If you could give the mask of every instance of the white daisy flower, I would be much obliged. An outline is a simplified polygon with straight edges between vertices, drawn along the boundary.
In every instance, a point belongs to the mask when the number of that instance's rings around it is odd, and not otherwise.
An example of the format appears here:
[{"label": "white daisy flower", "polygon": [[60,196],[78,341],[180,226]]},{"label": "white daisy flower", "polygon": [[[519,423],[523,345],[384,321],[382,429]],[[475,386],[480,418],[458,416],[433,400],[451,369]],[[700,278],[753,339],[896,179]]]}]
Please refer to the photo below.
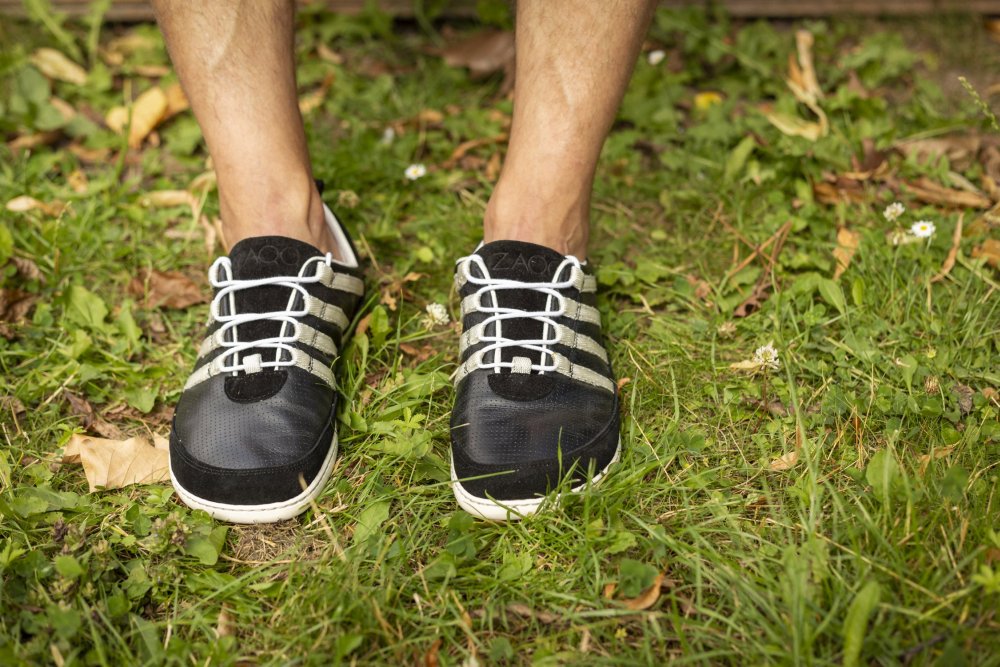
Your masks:
[{"label": "white daisy flower", "polygon": [[902,216],[905,211],[903,204],[897,201],[887,206],[883,212],[883,215],[888,222],[893,222]]},{"label": "white daisy flower", "polygon": [[752,358],[737,362],[730,365],[730,370],[745,372],[754,375],[762,372],[771,371],[777,371],[780,367],[780,361],[777,350],[770,341],[769,343],[756,349],[753,354]]},{"label": "white daisy flower", "polygon": [[406,178],[409,180],[414,181],[419,179],[426,175],[427,170],[424,164],[411,164],[406,169],[404,173]]},{"label": "white daisy flower", "polygon": [[759,365],[761,369],[772,370],[778,370],[780,366],[780,360],[777,351],[773,345],[773,341],[756,349],[751,360]]},{"label": "white daisy flower", "polygon": [[926,220],[922,220],[914,223],[910,228],[910,233],[917,238],[929,238],[933,236],[936,230],[936,227],[933,222]]},{"label": "white daisy flower", "polygon": [[648,63],[653,66],[658,65],[664,61],[666,54],[664,50],[658,50],[649,51],[647,57]]},{"label": "white daisy flower", "polygon": [[443,304],[437,303],[431,303],[426,306],[426,316],[424,321],[428,326],[428,328],[435,326],[444,326],[448,325],[450,321],[450,317],[446,308]]}]

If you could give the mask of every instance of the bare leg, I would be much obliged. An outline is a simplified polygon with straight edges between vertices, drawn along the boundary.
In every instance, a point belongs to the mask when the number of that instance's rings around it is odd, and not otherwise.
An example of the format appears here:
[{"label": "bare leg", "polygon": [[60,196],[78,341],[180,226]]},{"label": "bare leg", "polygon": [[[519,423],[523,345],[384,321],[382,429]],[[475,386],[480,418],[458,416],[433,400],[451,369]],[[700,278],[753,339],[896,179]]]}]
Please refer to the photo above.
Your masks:
[{"label": "bare leg", "polygon": [[587,251],[591,191],[598,158],[633,68],[656,2],[648,0],[520,0],[517,4],[516,31],[516,76],[512,130],[506,162],[485,214],[484,241],[506,239],[532,242],[584,259]]},{"label": "bare leg", "polygon": [[326,251],[336,247],[324,223],[322,204],[312,179],[302,119],[298,108],[294,56],[294,4],[292,0],[213,0],[207,3],[184,0],[152,0],[174,64],[204,134],[217,172],[222,219],[227,242],[231,245],[249,236],[278,235],[304,240]]}]

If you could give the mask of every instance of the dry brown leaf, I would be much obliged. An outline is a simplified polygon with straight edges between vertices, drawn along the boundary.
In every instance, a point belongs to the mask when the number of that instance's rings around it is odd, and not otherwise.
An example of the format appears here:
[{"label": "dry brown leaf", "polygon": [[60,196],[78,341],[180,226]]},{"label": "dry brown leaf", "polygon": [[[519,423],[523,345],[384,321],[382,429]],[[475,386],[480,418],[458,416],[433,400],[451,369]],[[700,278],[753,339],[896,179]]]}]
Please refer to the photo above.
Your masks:
[{"label": "dry brown leaf", "polygon": [[179,309],[183,309],[195,304],[204,303],[209,300],[196,283],[184,274],[177,271],[162,271],[154,269],[144,270],[130,282],[129,291],[133,294],[143,298],[144,306],[149,309],[160,307]]},{"label": "dry brown leaf", "polygon": [[955,134],[946,136],[898,142],[894,147],[907,157],[914,157],[918,163],[935,163],[943,156],[947,158],[952,168],[961,170],[970,165],[979,151],[983,140],[975,134]]},{"label": "dry brown leaf", "polygon": [[66,101],[54,96],[49,99],[49,104],[58,111],[65,121],[71,121],[77,114],[76,109]]},{"label": "dry brown leaf", "polygon": [[133,67],[133,72],[141,77],[152,78],[159,78],[167,75],[171,72],[170,68],[164,65],[156,64],[140,64]]},{"label": "dry brown leaf", "polygon": [[88,148],[76,143],[68,145],[69,151],[75,156],[85,163],[92,164],[107,163],[110,154],[110,150],[106,148],[98,148],[94,149]]},{"label": "dry brown leaf", "polygon": [[188,100],[179,83],[174,83],[167,87],[164,91],[167,101],[167,109],[165,114],[165,118],[170,118],[188,109],[190,105]]},{"label": "dry brown leaf", "polygon": [[210,222],[206,216],[199,216],[198,220],[199,225],[202,229],[204,234],[204,244],[207,254],[214,255],[216,245],[221,237],[216,229],[222,225],[215,225]]},{"label": "dry brown leaf", "polygon": [[661,588],[664,582],[665,577],[664,573],[659,573],[653,583],[636,598],[621,600],[622,605],[631,610],[642,610],[647,609],[654,605],[659,598],[661,593]]},{"label": "dry brown leaf", "polygon": [[806,30],[798,30],[795,35],[796,39],[797,63],[790,56],[789,68],[790,82],[793,92],[799,100],[805,103],[814,103],[823,96],[819,86],[813,62],[812,48],[814,41],[813,34]]},{"label": "dry brown leaf", "polygon": [[887,154],[877,149],[875,141],[870,138],[864,138],[862,142],[863,152],[860,160],[855,156],[851,156],[852,170],[837,177],[842,180],[868,181],[874,179],[882,180],[888,173]]},{"label": "dry brown leaf", "polygon": [[229,612],[228,606],[224,603],[220,610],[215,631],[218,638],[233,636],[235,633],[235,625],[234,620]]},{"label": "dry brown leaf", "polygon": [[967,385],[957,383],[952,386],[952,391],[956,396],[958,400],[960,412],[963,416],[969,414],[973,408],[973,398],[975,393],[973,389]]},{"label": "dry brown leaf", "polygon": [[839,227],[837,234],[837,247],[834,249],[833,254],[837,265],[833,277],[834,280],[838,280],[848,268],[860,242],[860,238],[858,234],[846,227]]},{"label": "dry brown leaf", "polygon": [[325,43],[321,42],[317,48],[317,55],[323,60],[338,65],[344,64],[344,58],[338,53],[329,48]]},{"label": "dry brown leaf", "polygon": [[199,200],[191,192],[184,190],[163,190],[146,193],[140,200],[141,205],[157,208],[165,208],[181,206],[187,206],[194,210],[199,206]]},{"label": "dry brown leaf", "polygon": [[66,179],[67,183],[76,194],[85,194],[89,189],[89,181],[85,173],[81,169],[76,169],[69,173]]},{"label": "dry brown leaf", "polygon": [[18,276],[27,281],[36,280],[40,282],[45,282],[44,276],[34,261],[28,258],[15,256],[10,258],[10,262],[15,266]]},{"label": "dry brown leaf", "polygon": [[789,55],[789,75],[785,82],[797,100],[808,107],[816,115],[818,122],[806,121],[798,117],[766,109],[765,115],[771,124],[788,136],[799,136],[814,142],[829,133],[828,117],[819,105],[822,94],[816,75],[812,55],[813,35],[808,31],[799,29],[796,33],[796,55]]},{"label": "dry brown leaf", "polygon": [[124,440],[114,440],[74,434],[63,450],[63,463],[80,462],[83,466],[90,490],[122,488],[133,484],[151,484],[169,480],[168,462],[169,455],[167,450],[153,447],[145,438],[135,437]]},{"label": "dry brown leaf", "polygon": [[50,78],[80,86],[84,85],[87,80],[87,73],[85,69],[57,50],[50,48],[39,48],[31,55],[30,59],[33,65],[46,76]]},{"label": "dry brown leaf", "polygon": [[424,667],[439,667],[439,651],[443,641],[438,637],[431,645],[425,653],[423,661]]},{"label": "dry brown leaf", "polygon": [[124,433],[115,425],[103,419],[86,399],[65,389],[63,394],[70,406],[71,412],[80,418],[84,429],[105,438],[116,440],[124,439]]},{"label": "dry brown leaf", "polygon": [[985,258],[986,262],[995,268],[1000,268],[1000,241],[993,239],[986,239],[984,242],[974,248],[972,252],[973,258]]},{"label": "dry brown leaf", "polygon": [[123,106],[115,106],[108,110],[105,116],[104,121],[106,126],[115,133],[121,134],[128,125],[128,118],[129,112],[127,107]]},{"label": "dry brown leaf", "polygon": [[484,146],[506,142],[508,138],[506,132],[495,136],[468,140],[458,145],[447,160],[440,164],[443,169],[452,169],[466,154],[475,149]]},{"label": "dry brown leaf", "polygon": [[759,280],[754,286],[750,294],[733,312],[733,317],[738,318],[743,318],[748,316],[757,311],[761,306],[770,296],[771,285],[769,280]]},{"label": "dry brown leaf", "polygon": [[813,191],[815,198],[822,203],[829,205],[834,205],[840,203],[859,203],[867,200],[862,185],[856,180],[837,178],[834,182],[826,181],[821,181],[814,184]]},{"label": "dry brown leaf", "polygon": [[8,201],[5,207],[8,211],[15,212],[26,212],[34,210],[40,210],[44,213],[51,216],[58,216],[65,210],[66,206],[64,202],[57,200],[50,202],[44,202],[27,195],[24,195],[14,198]]},{"label": "dry brown leaf", "polygon": [[926,203],[937,204],[962,208],[973,208],[982,209],[989,208],[992,204],[991,200],[983,194],[948,188],[937,183],[925,177],[921,177],[915,181],[902,183],[909,192],[918,199]]},{"label": "dry brown leaf", "polygon": [[29,293],[18,289],[10,288],[0,288],[0,322],[5,322],[17,324],[24,322],[30,309],[38,299],[38,295]]},{"label": "dry brown leaf", "polygon": [[128,142],[130,147],[134,149],[139,148],[143,142],[165,117],[168,109],[168,99],[163,90],[158,87],[153,87],[141,94],[132,105],[131,118],[131,124],[129,128]]},{"label": "dry brown leaf", "polygon": [[335,78],[335,73],[332,70],[325,75],[319,87],[315,90],[301,97],[299,101],[299,106],[300,112],[304,115],[310,113],[320,106],[326,99],[330,88]]},{"label": "dry brown leaf", "polygon": [[926,469],[931,461],[941,459],[951,454],[954,450],[956,446],[943,446],[945,447],[935,448],[932,454],[923,454],[918,457],[920,475],[925,473]]},{"label": "dry brown leaf", "polygon": [[26,408],[22,402],[16,397],[12,395],[0,396],[0,412],[7,413],[11,413],[15,416],[26,412]]},{"label": "dry brown leaf", "polygon": [[944,279],[951,271],[955,264],[961,243],[964,214],[958,216],[958,219],[953,234],[952,245],[939,273],[934,276],[930,279],[930,283],[935,283]]},{"label": "dry brown leaf", "polygon": [[783,471],[791,469],[797,464],[799,456],[797,449],[793,449],[785,454],[772,460],[769,465],[769,470],[774,471]]},{"label": "dry brown leaf", "polygon": [[37,132],[19,136],[7,143],[9,150],[16,152],[23,150],[29,150],[41,146],[47,146],[53,144],[61,138],[62,134],[61,130],[48,130],[50,131]]},{"label": "dry brown leaf", "polygon": [[525,604],[521,603],[511,603],[506,606],[506,611],[523,618],[532,619],[536,620],[544,624],[549,625],[561,619],[558,615],[550,612],[540,611],[536,610]]},{"label": "dry brown leaf", "polygon": [[512,65],[514,56],[514,37],[511,31],[484,30],[447,46],[440,52],[446,64],[453,67],[467,67],[473,76],[485,76],[504,69]]},{"label": "dry brown leaf", "polygon": [[798,117],[779,112],[770,111],[765,113],[765,116],[769,122],[785,135],[802,137],[811,141],[816,141],[827,133],[819,122],[807,121]]}]

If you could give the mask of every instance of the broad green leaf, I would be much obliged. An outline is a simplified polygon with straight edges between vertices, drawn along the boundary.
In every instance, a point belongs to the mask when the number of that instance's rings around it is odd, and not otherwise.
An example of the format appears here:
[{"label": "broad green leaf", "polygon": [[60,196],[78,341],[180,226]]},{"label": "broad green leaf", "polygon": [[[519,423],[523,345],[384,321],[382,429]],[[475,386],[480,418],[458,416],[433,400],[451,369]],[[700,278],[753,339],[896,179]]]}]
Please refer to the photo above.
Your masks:
[{"label": "broad green leaf", "polygon": [[13,249],[13,239],[11,234],[5,225],[0,225],[0,266],[5,265],[11,256]]},{"label": "broad green leaf", "polygon": [[841,315],[846,314],[846,301],[844,293],[840,285],[836,282],[832,280],[823,278],[819,280],[817,287],[821,296],[827,303],[836,308]]},{"label": "broad green leaf", "polygon": [[497,577],[502,581],[512,581],[520,578],[532,569],[533,560],[530,553],[525,552],[517,554],[504,553],[502,564],[497,573]]},{"label": "broad green leaf", "polygon": [[59,555],[53,561],[56,571],[64,577],[74,580],[78,578],[83,574],[84,570],[77,559],[71,555]]},{"label": "broad green leaf", "polygon": [[185,545],[185,553],[195,557],[204,565],[213,565],[218,561],[219,551],[215,544],[209,538],[200,536],[192,536],[187,541]]},{"label": "broad green leaf", "polygon": [[843,667],[854,667],[858,665],[862,647],[869,621],[879,602],[881,594],[880,585],[875,581],[869,581],[862,588],[851,603],[842,628],[843,646]]},{"label": "broad green leaf", "polygon": [[749,157],[753,151],[756,145],[756,140],[752,135],[748,135],[741,140],[739,144],[731,151],[727,159],[723,177],[725,181],[732,181],[743,169]]},{"label": "broad green leaf", "polygon": [[71,322],[94,331],[101,331],[104,327],[104,320],[108,314],[108,308],[101,298],[83,286],[73,285],[69,290],[65,314],[67,319]]},{"label": "broad green leaf", "polygon": [[125,397],[129,405],[145,414],[150,412],[154,407],[157,394],[155,391],[147,388],[133,388],[125,391]]},{"label": "broad green leaf", "polygon": [[866,480],[872,487],[877,496],[883,501],[887,499],[893,488],[897,484],[900,473],[898,463],[890,450],[883,448],[873,455],[866,469]]},{"label": "broad green leaf", "polygon": [[388,518],[391,504],[389,500],[380,500],[371,504],[360,513],[353,537],[353,542],[357,544],[362,544],[366,542],[380,529],[382,525]]}]

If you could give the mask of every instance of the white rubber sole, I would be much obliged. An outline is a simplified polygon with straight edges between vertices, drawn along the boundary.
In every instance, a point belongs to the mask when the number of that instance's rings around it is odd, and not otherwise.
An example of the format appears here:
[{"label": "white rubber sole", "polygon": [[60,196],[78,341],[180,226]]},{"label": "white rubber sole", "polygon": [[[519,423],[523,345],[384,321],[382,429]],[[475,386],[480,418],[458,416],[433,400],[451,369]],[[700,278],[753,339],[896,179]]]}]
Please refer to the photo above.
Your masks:
[{"label": "white rubber sole", "polygon": [[[530,499],[496,500],[474,496],[465,489],[458,479],[452,461],[451,468],[451,477],[454,494],[460,507],[471,515],[484,519],[494,521],[516,521],[536,513],[543,503],[550,500],[558,503],[560,495],[531,498]],[[577,493],[598,482],[604,477],[612,466],[619,461],[621,452],[621,439],[610,462],[597,474],[589,481],[571,489],[571,493]]]},{"label": "white rubber sole", "polygon": [[173,486],[181,500],[190,508],[206,511],[215,519],[231,523],[248,524],[273,523],[290,519],[305,511],[322,491],[331,474],[338,451],[338,439],[335,431],[330,449],[318,474],[302,493],[288,500],[259,505],[236,505],[217,502],[203,499],[184,489],[175,477],[171,467],[170,475]]}]

